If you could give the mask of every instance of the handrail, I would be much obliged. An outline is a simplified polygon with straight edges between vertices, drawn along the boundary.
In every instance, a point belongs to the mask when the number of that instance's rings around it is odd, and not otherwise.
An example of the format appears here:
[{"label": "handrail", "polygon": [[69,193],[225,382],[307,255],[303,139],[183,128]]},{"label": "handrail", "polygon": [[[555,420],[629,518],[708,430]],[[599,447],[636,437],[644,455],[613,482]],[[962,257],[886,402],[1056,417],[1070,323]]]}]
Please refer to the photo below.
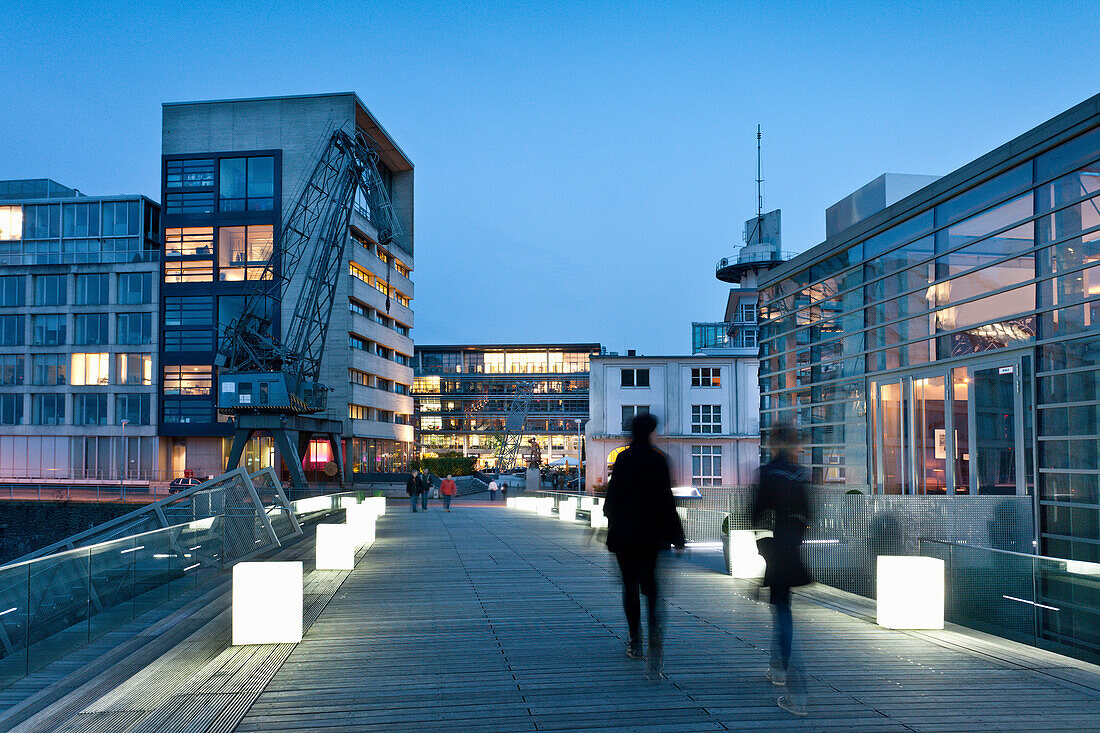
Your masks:
[{"label": "handrail", "polygon": [[1100,574],[1100,563],[1039,555],[969,544],[964,542],[952,541],[921,537],[917,537],[918,542],[927,542],[951,546],[955,546],[995,553],[1036,560],[1065,563],[1071,563],[1084,566],[1094,566]]}]

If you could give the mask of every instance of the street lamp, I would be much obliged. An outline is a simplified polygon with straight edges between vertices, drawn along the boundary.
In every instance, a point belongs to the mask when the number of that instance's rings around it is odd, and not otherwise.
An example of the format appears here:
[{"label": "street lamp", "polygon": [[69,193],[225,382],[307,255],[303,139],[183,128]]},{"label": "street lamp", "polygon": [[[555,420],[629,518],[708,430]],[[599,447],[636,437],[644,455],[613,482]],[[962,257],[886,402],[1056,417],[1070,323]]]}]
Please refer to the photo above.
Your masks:
[{"label": "street lamp", "polygon": [[577,426],[577,434],[578,438],[577,445],[577,456],[578,460],[577,473],[577,478],[578,484],[577,488],[578,492],[582,492],[581,481],[581,418],[573,418]]},{"label": "street lamp", "polygon": [[120,492],[122,500],[125,501],[125,488],[124,481],[125,475],[126,457],[125,428],[129,421],[128,419],[122,419],[120,423],[121,427],[120,465]]}]

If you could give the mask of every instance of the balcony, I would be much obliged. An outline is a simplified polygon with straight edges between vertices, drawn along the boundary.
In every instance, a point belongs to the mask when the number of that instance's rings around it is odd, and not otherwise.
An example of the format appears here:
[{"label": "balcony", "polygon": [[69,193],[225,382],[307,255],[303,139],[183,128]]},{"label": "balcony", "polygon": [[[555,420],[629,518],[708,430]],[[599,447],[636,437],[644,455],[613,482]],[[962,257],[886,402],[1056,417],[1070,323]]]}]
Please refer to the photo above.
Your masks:
[{"label": "balcony", "polygon": [[715,270],[715,277],[721,281],[735,284],[739,282],[747,271],[756,268],[772,267],[793,258],[797,253],[783,252],[755,245],[743,247],[738,256],[723,258],[716,263]]}]

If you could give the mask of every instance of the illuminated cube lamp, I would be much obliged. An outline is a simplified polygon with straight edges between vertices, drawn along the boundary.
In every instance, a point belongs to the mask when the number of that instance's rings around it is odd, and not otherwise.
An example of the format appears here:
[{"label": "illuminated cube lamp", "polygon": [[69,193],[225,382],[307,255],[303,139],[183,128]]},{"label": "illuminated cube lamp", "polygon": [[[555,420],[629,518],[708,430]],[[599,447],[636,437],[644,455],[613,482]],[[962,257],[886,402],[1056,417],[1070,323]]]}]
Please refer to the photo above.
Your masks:
[{"label": "illuminated cube lamp", "polygon": [[554,500],[552,497],[535,499],[536,505],[536,512],[539,516],[552,517],[554,508]]},{"label": "illuminated cube lamp", "polygon": [[345,523],[352,529],[357,546],[364,546],[372,544],[376,538],[376,524],[377,516],[373,506],[363,504],[345,507]]},{"label": "illuminated cube lamp", "polygon": [[340,498],[340,507],[345,508],[351,506],[355,506],[359,504],[358,500],[356,496],[344,496]]},{"label": "illuminated cube lamp", "polygon": [[607,517],[603,513],[602,508],[597,507],[592,510],[590,518],[590,526],[595,529],[602,528],[606,528],[608,525]]},{"label": "illuminated cube lamp", "polygon": [[386,498],[381,496],[377,497],[366,497],[363,504],[374,508],[374,511],[377,516],[382,516],[386,514]]},{"label": "illuminated cube lamp", "polygon": [[335,524],[323,523],[317,525],[316,540],[316,570],[354,570],[355,554],[357,546],[356,528],[347,524]]},{"label": "illuminated cube lamp", "polygon": [[877,587],[877,623],[885,628],[898,629],[944,629],[945,568],[944,561],[936,558],[907,556],[878,556],[877,561],[876,577]]},{"label": "illuminated cube lamp", "polygon": [[579,502],[579,506],[580,510],[585,511],[591,511],[595,506],[594,502],[594,498],[589,496],[581,496]]},{"label": "illuminated cube lamp", "polygon": [[567,498],[558,503],[558,514],[560,520],[572,522],[576,521],[577,503],[576,499],[572,498]]},{"label": "illuminated cube lamp", "polygon": [[264,561],[260,562],[242,562],[232,567],[232,645],[295,643],[302,641],[303,629],[303,565],[301,561],[285,562]]},{"label": "illuminated cube lamp", "polygon": [[518,499],[514,497],[509,497],[511,498],[506,499],[506,507],[514,509],[517,508],[517,503]]},{"label": "illuminated cube lamp", "polygon": [[742,579],[752,579],[761,578],[765,575],[766,564],[765,559],[759,553],[756,545],[758,537],[771,536],[771,532],[759,532],[752,530],[731,530],[729,534],[729,572],[732,577]]}]

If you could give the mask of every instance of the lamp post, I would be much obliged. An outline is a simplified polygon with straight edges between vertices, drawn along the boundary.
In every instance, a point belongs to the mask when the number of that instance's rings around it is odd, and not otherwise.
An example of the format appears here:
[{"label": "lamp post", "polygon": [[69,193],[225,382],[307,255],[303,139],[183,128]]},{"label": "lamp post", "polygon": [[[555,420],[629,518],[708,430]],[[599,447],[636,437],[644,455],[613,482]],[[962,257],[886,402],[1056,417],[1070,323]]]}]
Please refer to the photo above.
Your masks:
[{"label": "lamp post", "polygon": [[577,447],[577,452],[578,464],[577,469],[578,493],[582,492],[581,479],[581,418],[575,418],[574,421],[577,426],[577,434],[578,438]]},{"label": "lamp post", "polygon": [[124,481],[125,477],[126,455],[125,428],[128,423],[128,419],[123,419],[120,421],[121,429],[120,464],[120,492],[122,501],[125,501],[125,488]]}]

